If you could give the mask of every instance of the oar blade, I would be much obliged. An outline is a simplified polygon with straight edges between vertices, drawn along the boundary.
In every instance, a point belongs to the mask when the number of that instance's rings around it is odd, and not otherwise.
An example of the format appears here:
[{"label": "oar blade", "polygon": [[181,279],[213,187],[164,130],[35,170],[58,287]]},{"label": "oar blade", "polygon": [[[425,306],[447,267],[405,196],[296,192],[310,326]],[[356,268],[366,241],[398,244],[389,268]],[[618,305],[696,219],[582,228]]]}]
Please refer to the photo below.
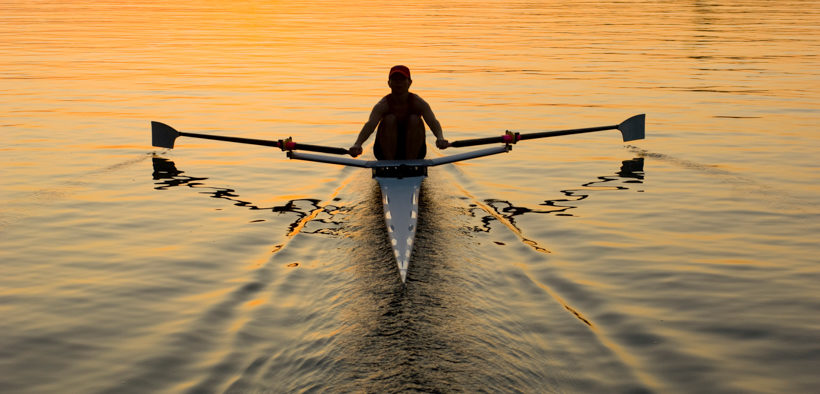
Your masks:
[{"label": "oar blade", "polygon": [[152,130],[152,145],[156,147],[168,148],[170,149],[174,148],[175,139],[179,136],[179,132],[170,126],[160,122],[153,121],[151,122]]},{"label": "oar blade", "polygon": [[617,128],[622,132],[623,140],[625,142],[642,139],[645,139],[645,114],[639,114],[641,115],[636,115],[622,122]]}]

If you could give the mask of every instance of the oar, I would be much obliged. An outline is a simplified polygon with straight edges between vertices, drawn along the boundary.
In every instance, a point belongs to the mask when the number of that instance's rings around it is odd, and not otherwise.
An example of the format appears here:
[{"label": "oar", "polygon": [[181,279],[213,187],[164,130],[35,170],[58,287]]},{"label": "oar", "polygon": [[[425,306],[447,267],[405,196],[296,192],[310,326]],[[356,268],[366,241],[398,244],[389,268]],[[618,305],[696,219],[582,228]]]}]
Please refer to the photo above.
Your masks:
[{"label": "oar", "polygon": [[645,114],[640,114],[630,118],[617,125],[604,126],[564,130],[542,132],[522,134],[509,132],[502,136],[494,137],[470,139],[450,142],[450,146],[455,147],[461,147],[497,143],[502,143],[513,144],[521,140],[585,133],[616,129],[621,131],[624,142],[642,139],[645,137]]},{"label": "oar", "polygon": [[302,150],[334,154],[348,154],[348,150],[343,148],[304,144],[292,142],[290,138],[276,141],[226,136],[213,135],[183,132],[179,132],[170,126],[160,122],[152,121],[152,146],[172,149],[177,137],[182,136],[196,138],[216,140],[248,144],[277,147],[283,150]]}]

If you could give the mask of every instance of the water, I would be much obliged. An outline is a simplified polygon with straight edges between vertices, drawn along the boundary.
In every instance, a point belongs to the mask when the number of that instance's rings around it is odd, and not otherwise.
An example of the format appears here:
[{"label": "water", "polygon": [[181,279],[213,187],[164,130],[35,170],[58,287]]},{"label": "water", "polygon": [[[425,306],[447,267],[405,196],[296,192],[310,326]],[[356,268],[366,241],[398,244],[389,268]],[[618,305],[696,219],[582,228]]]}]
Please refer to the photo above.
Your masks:
[{"label": "water", "polygon": [[[590,2],[416,1],[393,6],[383,2],[131,1],[0,1],[0,202],[0,390],[6,392],[476,392],[811,392],[819,386],[820,340],[818,165],[818,3],[814,1],[663,2],[659,1]],[[173,151],[149,147],[149,120],[162,121],[184,131],[297,141],[350,146],[373,104],[387,92],[386,71],[394,64],[408,64],[414,75],[413,90],[431,103],[449,139],[615,124],[634,114],[647,113],[647,140],[623,144],[615,131],[522,142],[508,154],[432,169],[424,185],[416,247],[406,288],[401,286],[382,224],[378,189],[364,170],[290,161],[277,149],[182,138]]]}]

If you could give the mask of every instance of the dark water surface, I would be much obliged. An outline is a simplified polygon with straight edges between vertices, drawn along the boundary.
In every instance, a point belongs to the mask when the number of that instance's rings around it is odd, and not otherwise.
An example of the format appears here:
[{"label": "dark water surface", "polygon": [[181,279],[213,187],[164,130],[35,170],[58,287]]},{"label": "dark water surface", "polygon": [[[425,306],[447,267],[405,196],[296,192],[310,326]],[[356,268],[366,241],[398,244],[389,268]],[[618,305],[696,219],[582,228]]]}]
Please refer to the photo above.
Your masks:
[{"label": "dark water surface", "polygon": [[[207,1],[158,2],[0,1],[0,377],[1,392],[561,392],[814,392],[820,384],[820,268],[820,182],[818,2],[814,1],[433,2]],[[384,228],[378,187],[363,170],[289,160],[277,149],[182,138],[173,151],[149,146],[149,120],[163,121],[183,131],[349,146],[376,101],[387,92],[386,71],[399,62],[413,69],[413,90],[430,102],[450,139],[615,124],[637,113],[647,113],[647,140],[622,144],[616,131],[521,142],[508,154],[431,169],[423,188],[417,241],[406,287],[401,285]]]}]

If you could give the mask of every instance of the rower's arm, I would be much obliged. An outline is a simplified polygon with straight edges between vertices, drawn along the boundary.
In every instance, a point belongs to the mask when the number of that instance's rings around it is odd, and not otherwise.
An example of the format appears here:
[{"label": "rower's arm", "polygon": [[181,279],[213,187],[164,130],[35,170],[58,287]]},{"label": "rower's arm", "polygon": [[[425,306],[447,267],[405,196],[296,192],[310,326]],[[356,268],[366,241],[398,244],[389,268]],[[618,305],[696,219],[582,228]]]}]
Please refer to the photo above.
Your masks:
[{"label": "rower's arm", "polygon": [[373,108],[367,121],[362,128],[356,140],[353,145],[349,150],[350,154],[355,157],[361,154],[362,149],[361,148],[362,144],[373,134],[387,109],[387,104],[384,100],[380,100]]},{"label": "rower's arm", "polygon": [[449,142],[444,138],[442,128],[439,122],[435,116],[430,106],[427,102],[422,99],[423,106],[422,117],[427,125],[430,127],[431,131],[436,138],[436,144],[438,148],[443,149],[449,146]]}]

